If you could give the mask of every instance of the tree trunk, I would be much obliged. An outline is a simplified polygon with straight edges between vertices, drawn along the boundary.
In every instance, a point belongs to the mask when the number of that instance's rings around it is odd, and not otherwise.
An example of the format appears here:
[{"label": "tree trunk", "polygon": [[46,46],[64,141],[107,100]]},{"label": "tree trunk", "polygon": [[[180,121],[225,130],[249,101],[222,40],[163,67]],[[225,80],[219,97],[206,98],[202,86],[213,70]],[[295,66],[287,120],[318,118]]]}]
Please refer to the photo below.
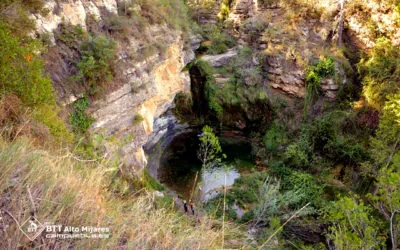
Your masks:
[{"label": "tree trunk", "polygon": [[345,10],[345,0],[340,0],[341,9],[340,14],[339,26],[338,35],[338,46],[341,47],[342,45],[342,35],[344,27],[344,20],[345,14],[344,16]]},{"label": "tree trunk", "polygon": [[398,243],[397,241],[398,231],[396,224],[396,220],[395,215],[396,217],[396,212],[394,212],[391,214],[390,221],[390,229],[392,245],[392,249],[397,249]]}]

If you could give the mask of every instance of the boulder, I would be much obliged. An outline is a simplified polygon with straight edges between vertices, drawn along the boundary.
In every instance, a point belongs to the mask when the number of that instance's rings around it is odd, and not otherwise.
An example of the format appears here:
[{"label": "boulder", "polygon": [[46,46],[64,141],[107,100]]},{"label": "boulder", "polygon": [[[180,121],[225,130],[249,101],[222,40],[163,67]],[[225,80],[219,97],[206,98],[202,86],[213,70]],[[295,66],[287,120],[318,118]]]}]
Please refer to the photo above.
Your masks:
[{"label": "boulder", "polygon": [[231,49],[226,52],[226,53],[215,55],[206,55],[201,58],[203,60],[208,62],[211,66],[216,67],[220,67],[224,66],[228,64],[231,58],[235,57],[238,53],[235,49]]}]

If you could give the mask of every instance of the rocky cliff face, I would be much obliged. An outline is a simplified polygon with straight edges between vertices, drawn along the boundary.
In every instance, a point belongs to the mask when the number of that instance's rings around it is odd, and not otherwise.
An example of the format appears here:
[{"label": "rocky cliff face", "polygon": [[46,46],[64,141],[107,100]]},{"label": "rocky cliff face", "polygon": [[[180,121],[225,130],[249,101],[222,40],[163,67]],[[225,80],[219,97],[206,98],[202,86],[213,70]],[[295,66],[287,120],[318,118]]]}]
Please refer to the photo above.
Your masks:
[{"label": "rocky cliff face", "polygon": [[36,29],[38,33],[48,33],[51,37],[54,45],[54,37],[53,33],[60,23],[65,22],[74,25],[80,25],[85,31],[87,27],[87,20],[89,17],[102,22],[102,14],[107,12],[117,14],[117,0],[71,0],[61,1],[49,0],[45,2],[45,7],[48,11],[46,17],[39,14],[34,16],[37,25]]},{"label": "rocky cliff face", "polygon": [[258,1],[256,0],[236,0],[238,1],[234,1],[231,11],[229,15],[229,19],[233,21],[234,24],[239,24],[244,20],[250,17],[257,15],[259,10]]},{"label": "rocky cliff face", "polygon": [[[194,58],[194,50],[198,44],[192,44],[192,48],[184,42],[181,31],[159,25],[153,25],[147,29],[151,36],[158,40],[166,49],[162,56],[158,54],[150,56],[139,55],[134,59],[129,55],[133,51],[139,51],[140,43],[135,37],[128,37],[129,42],[118,46],[118,58],[116,65],[118,72],[113,89],[107,93],[100,99],[95,101],[90,108],[91,114],[95,121],[89,130],[92,137],[101,137],[106,155],[120,155],[127,166],[134,167],[129,169],[137,170],[143,168],[147,162],[142,146],[146,143],[148,136],[153,130],[153,121],[168,109],[172,104],[174,98],[177,93],[189,91],[190,81],[188,73],[182,71],[185,65]],[[68,23],[74,25],[80,25],[84,30],[88,29],[88,19],[94,20],[101,25],[105,16],[117,13],[118,2],[114,0],[70,0],[68,1],[46,1],[46,7],[49,13],[44,17],[40,15],[34,16],[37,24],[37,32],[41,34],[45,33],[49,36],[51,44],[48,52],[52,55],[47,57],[49,64],[57,64],[49,67],[50,75],[58,91],[60,102],[66,106],[82,96],[81,92],[68,86],[69,69],[68,68],[70,55],[57,46],[54,37],[55,30],[62,23]]]},{"label": "rocky cliff face", "polygon": [[[153,132],[153,124],[154,120],[171,107],[175,95],[180,92],[189,92],[190,80],[188,72],[182,72],[187,58],[183,53],[182,42],[177,41],[167,49],[166,58],[155,65],[148,74],[139,76],[133,75],[131,81],[134,82],[140,82],[142,87],[137,90],[133,89],[131,83],[125,83],[122,87],[106,96],[105,99],[99,101],[94,104],[93,112],[93,116],[96,120],[91,129],[91,133],[98,133],[107,138],[114,138],[105,142],[108,152],[114,152],[118,150],[127,165],[139,168],[144,167],[147,163],[142,147],[147,141],[148,136]],[[132,75],[135,69],[140,69],[144,65],[138,64],[126,69],[125,74]],[[144,118],[138,121],[138,117]]]},{"label": "rocky cliff face", "polygon": [[[262,65],[264,70],[267,74],[267,78],[265,82],[266,87],[275,89],[282,92],[287,96],[300,98],[304,98],[306,94],[305,72],[307,67],[319,59],[332,45],[332,38],[335,32],[336,22],[333,17],[326,18],[306,17],[300,17],[293,13],[290,7],[279,4],[279,1],[272,1],[272,4],[261,3],[261,1],[249,0],[237,0],[232,3],[229,16],[227,22],[233,23],[236,31],[235,35],[238,40],[238,47],[250,46],[261,54],[265,55]],[[342,64],[336,63],[337,75],[333,78],[323,80],[321,90],[325,97],[329,100],[335,100],[340,85],[346,83],[346,77]],[[213,67],[221,67],[227,64],[232,56],[236,56],[234,48],[225,54],[208,56],[204,56],[202,59],[208,61]],[[225,82],[224,78],[217,77],[217,81]]]}]

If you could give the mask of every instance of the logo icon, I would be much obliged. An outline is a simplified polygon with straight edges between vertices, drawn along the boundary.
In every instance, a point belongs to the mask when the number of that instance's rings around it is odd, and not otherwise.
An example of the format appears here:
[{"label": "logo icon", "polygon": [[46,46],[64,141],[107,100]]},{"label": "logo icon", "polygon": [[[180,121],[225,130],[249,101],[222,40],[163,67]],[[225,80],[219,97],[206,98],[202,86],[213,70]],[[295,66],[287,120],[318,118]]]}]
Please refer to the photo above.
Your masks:
[{"label": "logo icon", "polygon": [[21,224],[20,229],[31,241],[35,240],[45,229],[45,226],[36,219],[35,217],[31,216],[25,222]]}]

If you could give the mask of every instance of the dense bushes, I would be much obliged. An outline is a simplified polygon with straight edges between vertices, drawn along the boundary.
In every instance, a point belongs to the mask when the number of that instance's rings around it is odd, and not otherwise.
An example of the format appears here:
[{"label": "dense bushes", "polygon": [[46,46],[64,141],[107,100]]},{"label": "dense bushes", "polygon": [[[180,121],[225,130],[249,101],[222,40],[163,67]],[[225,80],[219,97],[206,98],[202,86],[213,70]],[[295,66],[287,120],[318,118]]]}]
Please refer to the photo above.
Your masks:
[{"label": "dense bushes", "polygon": [[207,13],[213,10],[216,6],[216,2],[213,0],[187,0],[186,2],[189,7],[189,11],[192,18],[196,19],[198,23],[200,22],[200,18],[203,13]]},{"label": "dense bushes", "polygon": [[395,93],[400,86],[400,48],[393,46],[389,40],[385,38],[379,38],[368,57],[364,57],[357,66],[360,74],[363,78],[362,82],[363,84],[363,93],[370,105],[379,110],[384,106],[384,103],[388,94]]},{"label": "dense bushes", "polygon": [[282,144],[285,142],[285,138],[286,134],[284,129],[282,125],[277,122],[274,122],[263,137],[263,142],[265,147],[269,153],[275,153],[277,152],[279,148],[283,146]]},{"label": "dense bushes", "polygon": [[25,35],[32,31],[35,27],[34,20],[30,16],[31,13],[35,14],[39,13],[42,9],[44,5],[44,1],[40,0],[2,0],[0,3],[0,22],[7,26],[14,35],[23,39]]},{"label": "dense bushes", "polygon": [[1,86],[0,93],[4,94],[6,92],[15,94],[20,97],[22,101],[25,105],[32,106],[43,104],[54,104],[54,97],[53,88],[51,84],[51,80],[44,74],[44,65],[39,55],[37,55],[37,50],[40,50],[40,44],[35,41],[31,41],[25,44],[21,45],[20,41],[16,38],[4,24],[0,22],[0,42],[2,45],[0,49],[0,54],[1,58],[0,63],[0,84]]},{"label": "dense bushes", "polygon": [[309,167],[313,160],[314,154],[313,149],[310,144],[309,139],[307,134],[304,134],[300,136],[300,137],[297,141],[291,144],[287,147],[284,155],[286,164],[293,167],[304,168]]},{"label": "dense bushes", "polygon": [[[229,81],[225,83],[222,88],[221,99],[224,106],[234,108],[234,107],[242,109],[250,120],[267,120],[268,118],[265,111],[269,110],[269,105],[270,105],[268,97],[265,93],[261,92],[259,88],[263,82],[263,75],[260,67],[254,64],[254,59],[257,57],[250,47],[245,47],[240,50],[238,55],[231,60],[228,65],[218,70],[221,74],[230,76]],[[253,108],[257,105],[257,109]],[[258,112],[262,112],[263,116]],[[257,117],[253,114],[257,114]]]},{"label": "dense bushes", "polygon": [[130,35],[135,37],[144,42],[153,42],[153,40],[146,31],[150,25],[156,25],[165,24],[174,29],[181,30],[185,32],[189,30],[189,23],[187,6],[180,0],[172,0],[168,1],[162,0],[140,0],[138,1],[132,0],[120,1],[118,4],[118,15],[111,15],[105,19],[105,24],[104,28],[110,32],[113,35],[120,39],[129,39]]},{"label": "dense bushes", "polygon": [[350,164],[359,165],[363,162],[369,159],[369,155],[366,149],[358,143],[357,138],[353,139],[351,136],[343,134],[340,126],[341,122],[337,121],[340,124],[336,124],[334,120],[336,117],[329,113],[304,126],[296,142],[294,142],[287,147],[284,155],[286,164],[289,166],[300,168],[305,168],[310,167],[313,163],[315,156],[319,155],[338,162],[342,162]]},{"label": "dense bushes", "polygon": [[231,4],[232,4],[233,0],[222,0],[221,2],[220,11],[217,16],[218,16],[219,19],[223,21],[227,19],[229,17]]},{"label": "dense bushes", "polygon": [[[237,206],[247,211],[240,220],[242,222],[247,222],[251,220],[256,223],[261,221],[268,222],[274,216],[280,218],[284,218],[294,210],[298,209],[308,203],[312,205],[304,211],[304,214],[315,214],[317,210],[322,207],[323,202],[322,197],[324,187],[316,182],[312,175],[294,171],[288,170],[287,174],[278,176],[282,181],[272,177],[270,173],[266,172],[256,172],[244,175],[235,180],[233,187],[229,189],[226,195],[227,211],[226,217],[231,220],[238,220],[237,216],[233,206]],[[209,200],[205,205],[206,211],[211,214],[215,214],[217,218],[222,216],[223,193]]]},{"label": "dense bushes", "polygon": [[241,27],[242,31],[249,36],[250,43],[256,42],[257,38],[262,35],[262,34],[268,26],[268,22],[266,18],[263,16],[255,16],[253,17],[248,19],[244,21]]},{"label": "dense bushes", "polygon": [[83,43],[81,47],[81,51],[82,57],[81,61],[77,65],[79,72],[75,77],[89,87],[91,95],[101,91],[105,86],[106,83],[113,78],[112,68],[116,52],[115,48],[116,44],[114,41],[110,40],[103,36],[99,36],[88,40]]},{"label": "dense bushes", "polygon": [[73,25],[66,23],[61,23],[55,33],[55,38],[57,43],[61,43],[77,52],[80,57],[78,61],[76,58],[70,60],[76,60],[75,64],[77,69],[76,74],[71,76],[71,80],[82,84],[86,90],[87,94],[92,96],[102,92],[107,86],[114,76],[114,68],[117,50],[117,42],[105,36],[91,34],[83,30],[83,28],[79,25]]},{"label": "dense bushes", "polygon": [[48,127],[51,134],[57,142],[72,142],[73,136],[66,128],[64,122],[58,115],[60,109],[57,105],[43,104],[36,107],[33,112],[33,117],[38,121]]},{"label": "dense bushes", "polygon": [[203,37],[209,41],[209,43],[203,43],[200,49],[200,50],[204,50],[209,54],[219,54],[224,53],[230,48],[236,45],[236,41],[228,34],[220,29],[217,25],[208,24],[202,26],[202,33]]},{"label": "dense bushes", "polygon": [[327,238],[333,240],[336,246],[340,249],[357,249],[361,248],[370,249],[381,249],[385,246],[383,234],[381,233],[379,221],[372,216],[373,212],[371,208],[367,205],[356,195],[356,199],[348,197],[339,197],[338,201],[333,202],[326,208],[325,217],[331,224],[329,228],[330,229]]},{"label": "dense bushes", "polygon": [[82,41],[88,38],[88,34],[83,29],[80,25],[74,25],[62,23],[55,32],[55,39],[62,42],[70,48],[72,48],[78,50],[80,49],[80,45]]},{"label": "dense bushes", "polygon": [[319,95],[319,91],[321,84],[322,79],[326,77],[332,77],[335,73],[335,66],[334,61],[332,57],[328,57],[324,59],[319,61],[308,69],[307,71],[306,78],[306,86],[307,92],[305,100],[306,104],[306,106],[312,103],[315,98]]},{"label": "dense bushes", "polygon": [[32,115],[34,119],[48,127],[52,135],[60,141],[64,139],[70,140],[72,136],[66,129],[62,121],[57,115],[59,109],[55,102],[54,90],[51,84],[51,80],[44,74],[44,65],[38,52],[42,48],[37,41],[28,39],[27,43],[22,43],[20,39],[16,38],[6,26],[0,20],[0,42],[2,45],[0,48],[0,98],[11,93],[19,97],[22,106],[31,108],[34,112],[25,112]]}]

